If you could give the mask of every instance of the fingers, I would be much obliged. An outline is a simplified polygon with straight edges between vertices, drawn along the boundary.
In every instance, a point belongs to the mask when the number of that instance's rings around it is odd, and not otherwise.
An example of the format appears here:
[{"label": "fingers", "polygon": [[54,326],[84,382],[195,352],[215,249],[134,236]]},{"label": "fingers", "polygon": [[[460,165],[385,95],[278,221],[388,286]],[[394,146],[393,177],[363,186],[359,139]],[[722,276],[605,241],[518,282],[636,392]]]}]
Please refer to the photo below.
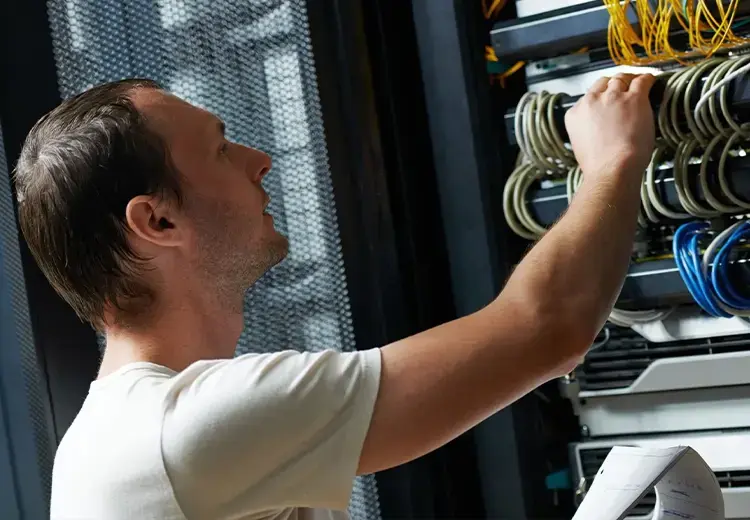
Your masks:
[{"label": "fingers", "polygon": [[655,83],[657,78],[651,74],[644,74],[638,76],[631,82],[630,87],[630,91],[640,95],[647,95]]},{"label": "fingers", "polygon": [[606,91],[610,78],[608,77],[602,77],[595,81],[593,85],[589,89],[588,93],[593,94],[600,94]]},{"label": "fingers", "polygon": [[629,92],[633,92],[639,94],[648,93],[655,82],[655,76],[648,74],[637,75],[628,73],[619,73],[612,77],[604,77],[600,78],[593,84],[589,90],[589,94],[602,94],[606,92],[620,93]]},{"label": "fingers", "polygon": [[607,87],[607,91],[612,92],[627,92],[629,89],[632,82],[635,77],[634,75],[621,73],[616,75],[609,80]]}]

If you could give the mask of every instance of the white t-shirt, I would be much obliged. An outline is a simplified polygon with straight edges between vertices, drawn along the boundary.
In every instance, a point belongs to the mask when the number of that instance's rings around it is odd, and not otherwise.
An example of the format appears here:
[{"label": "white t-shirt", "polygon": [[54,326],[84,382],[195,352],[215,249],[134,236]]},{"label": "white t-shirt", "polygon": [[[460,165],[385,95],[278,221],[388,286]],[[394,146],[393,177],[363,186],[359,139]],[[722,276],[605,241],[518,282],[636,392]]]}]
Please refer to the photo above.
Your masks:
[{"label": "white t-shirt", "polygon": [[353,353],[300,353],[248,354],[234,359],[198,361],[179,374],[163,366],[142,362],[130,364],[93,383],[81,410],[61,442],[56,455],[53,474],[51,513],[52,520],[247,519],[302,520],[344,518],[364,441],[379,387],[381,359],[379,349]]}]

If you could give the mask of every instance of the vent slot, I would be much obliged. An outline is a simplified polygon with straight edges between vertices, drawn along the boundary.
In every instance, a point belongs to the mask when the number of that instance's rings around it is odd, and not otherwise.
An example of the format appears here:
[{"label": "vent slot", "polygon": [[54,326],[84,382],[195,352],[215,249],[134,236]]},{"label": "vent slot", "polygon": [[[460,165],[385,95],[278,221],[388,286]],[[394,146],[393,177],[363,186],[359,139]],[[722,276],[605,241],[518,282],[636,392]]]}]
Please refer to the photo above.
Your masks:
[{"label": "vent slot", "polygon": [[744,471],[716,472],[716,476],[721,488],[741,488],[750,487],[750,470],[746,470]]},{"label": "vent slot", "polygon": [[[582,476],[586,481],[586,490],[590,489],[596,474],[606,458],[611,448],[591,448],[578,451],[582,472]],[[750,470],[742,470],[740,471],[716,472],[715,474],[721,488],[725,489],[732,488],[750,488]],[[655,492],[652,490],[644,496],[628,514],[628,518],[645,516],[650,518],[653,512],[655,506],[656,498]]]},{"label": "vent slot", "polygon": [[[587,354],[583,363],[575,371],[582,391],[598,391],[627,388],[655,361],[660,359],[750,351],[750,335],[745,335],[709,338],[698,340],[652,343],[630,329],[611,326],[609,330],[609,340],[601,346],[592,350]],[[600,340],[606,337],[602,334]]]}]

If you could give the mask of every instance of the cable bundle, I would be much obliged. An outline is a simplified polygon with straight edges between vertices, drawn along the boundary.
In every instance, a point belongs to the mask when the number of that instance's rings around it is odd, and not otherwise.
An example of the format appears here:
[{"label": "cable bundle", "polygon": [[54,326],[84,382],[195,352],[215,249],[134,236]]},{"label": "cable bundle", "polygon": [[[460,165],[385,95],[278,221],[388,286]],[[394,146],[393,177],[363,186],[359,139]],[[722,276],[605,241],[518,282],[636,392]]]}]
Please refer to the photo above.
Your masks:
[{"label": "cable bundle", "polygon": [[560,174],[568,171],[576,165],[573,153],[566,145],[557,127],[555,119],[555,111],[563,95],[557,94],[527,92],[521,99],[517,105],[514,122],[517,141],[522,154],[528,161],[541,171],[551,175]]},{"label": "cable bundle", "polygon": [[[729,158],[745,153],[742,144],[750,139],[750,123],[739,123],[732,113],[728,98],[729,86],[735,78],[750,71],[750,55],[737,58],[710,58],[693,67],[665,74],[666,80],[663,97],[657,115],[658,140],[641,189],[642,209],[639,221],[642,227],[663,221],[713,218],[723,214],[736,214],[750,211],[750,201],[744,201],[733,191],[727,177],[726,167]],[[543,92],[524,94],[516,109],[514,125],[521,156],[518,168],[509,180],[504,199],[506,219],[516,233],[529,239],[537,239],[545,229],[532,218],[524,198],[534,182],[548,176],[559,178],[567,175],[566,192],[569,203],[582,180],[582,173],[577,166],[572,150],[562,139],[555,120],[555,110],[562,95]],[[680,207],[671,207],[663,200],[658,186],[662,181],[659,174],[662,164],[670,165],[670,160]],[[692,165],[699,165],[697,186],[706,201],[700,200],[690,176]]]},{"label": "cable bundle", "polygon": [[[643,212],[641,223],[658,222],[663,218],[678,220],[694,218],[713,218],[722,214],[740,213],[750,211],[750,203],[743,201],[732,190],[726,176],[726,166],[728,158],[744,152],[736,150],[740,144],[750,138],[750,124],[740,124],[733,116],[728,99],[729,85],[735,78],[750,71],[750,56],[733,59],[710,58],[694,67],[686,68],[669,74],[657,117],[657,127],[660,135],[652,162],[647,170],[642,190]],[[680,209],[671,209],[664,204],[656,188],[659,165],[671,154],[675,187],[680,205]],[[701,164],[697,182],[706,201],[701,203],[691,187],[688,167],[693,164]],[[709,176],[715,172],[714,182],[709,182]],[[709,165],[717,165],[713,172],[709,170]],[[712,184],[717,187],[712,191]]]},{"label": "cable bundle", "polygon": [[521,162],[511,174],[505,185],[503,193],[503,209],[505,218],[509,226],[516,234],[528,240],[534,240],[540,238],[547,230],[534,219],[529,210],[526,200],[529,188],[543,176],[535,166],[526,162]]},{"label": "cable bundle", "polygon": [[[522,97],[516,109],[514,122],[517,141],[521,152],[515,168],[505,185],[503,196],[503,209],[506,220],[513,231],[520,236],[530,240],[539,239],[547,229],[536,221],[529,210],[526,200],[529,189],[532,185],[544,178],[559,178],[574,171],[577,167],[574,155],[562,138],[555,121],[555,113],[563,94],[536,93],[530,92]],[[572,190],[568,197],[572,197]]]},{"label": "cable bundle", "polygon": [[[671,60],[683,61],[698,56],[711,57],[721,50],[748,43],[746,39],[736,36],[732,30],[738,26],[734,23],[740,0],[645,0],[603,0],[610,15],[608,34],[608,47],[613,61],[618,64],[642,65]],[[675,50],[670,39],[673,28],[682,27],[688,37],[688,50]],[[628,18],[628,10],[634,8],[638,16],[639,32],[632,26]]]},{"label": "cable bundle", "polygon": [[[730,157],[743,153],[737,146],[750,138],[750,125],[739,123],[732,114],[728,98],[729,85],[736,78],[750,71],[750,57],[727,59],[712,57],[692,67],[668,74],[663,98],[657,116],[658,140],[641,189],[642,209],[639,221],[644,228],[649,223],[658,223],[664,220],[710,219],[726,214],[740,214],[750,212],[750,203],[742,200],[732,191],[727,174],[727,162]],[[729,229],[738,235],[722,234],[712,243],[704,257],[705,265],[701,263],[698,241],[707,231],[708,225],[700,221],[683,225],[673,239],[673,253],[680,272],[691,294],[700,307],[713,316],[749,315],[746,301],[730,297],[739,295],[722,289],[731,286],[726,276],[726,255],[738,238],[748,234],[750,223],[738,224]],[[673,181],[680,208],[671,208],[662,199],[658,189],[660,165],[672,158]],[[698,183],[691,182],[689,166],[699,164]],[[723,252],[717,264],[712,256],[720,246]],[[692,187],[696,184],[706,202],[701,201]],[[711,273],[712,278],[707,278],[705,272]],[[610,321],[617,324],[617,317]]]},{"label": "cable bundle", "polygon": [[[642,210],[638,220],[642,228],[668,220],[710,219],[721,215],[750,213],[750,201],[744,201],[733,191],[726,171],[728,158],[745,154],[742,144],[750,139],[750,124],[737,121],[732,113],[728,97],[729,84],[736,78],[750,71],[750,56],[729,59],[711,57],[692,67],[665,74],[666,84],[657,115],[658,140],[641,187]],[[565,176],[566,196],[569,204],[583,180],[583,174],[569,145],[564,142],[555,123],[555,111],[561,95],[526,93],[517,106],[514,128],[521,153],[516,167],[504,189],[503,206],[506,220],[515,233],[529,240],[537,240],[547,229],[535,220],[526,201],[531,186],[545,178],[561,179]],[[700,290],[699,282],[687,282],[702,307],[726,314],[743,312],[742,301],[730,298],[733,293],[721,290],[726,284],[715,291],[725,297],[711,307],[712,300],[703,295],[713,293]],[[628,311],[615,309],[609,320],[616,325],[630,326],[662,319],[672,310]],[[659,187],[662,165],[669,166],[671,161],[679,207],[672,207],[664,201]],[[693,168],[697,169],[697,184],[690,179]],[[683,254],[682,272],[687,273],[688,264]],[[686,245],[678,249],[684,253]],[[725,280],[719,273],[717,280]],[[699,198],[696,189],[704,195]]]},{"label": "cable bundle", "polygon": [[750,298],[742,295],[733,284],[728,274],[730,252],[739,245],[742,240],[750,237],[750,221],[741,221],[734,224],[715,237],[702,256],[700,249],[700,240],[708,235],[710,226],[703,222],[695,222],[684,224],[678,228],[673,240],[673,249],[676,263],[681,276],[691,294],[700,307],[711,316],[728,318],[733,316],[750,317]]}]

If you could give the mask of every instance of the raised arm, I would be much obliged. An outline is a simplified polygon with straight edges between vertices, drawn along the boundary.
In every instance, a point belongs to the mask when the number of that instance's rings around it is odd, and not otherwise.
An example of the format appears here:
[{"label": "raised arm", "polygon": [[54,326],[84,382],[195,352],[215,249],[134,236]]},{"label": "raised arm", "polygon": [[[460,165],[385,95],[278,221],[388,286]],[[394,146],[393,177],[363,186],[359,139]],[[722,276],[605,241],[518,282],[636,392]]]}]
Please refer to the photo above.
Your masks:
[{"label": "raised arm", "polygon": [[370,473],[404,463],[443,445],[544,382],[573,370],[604,324],[624,281],[636,226],[641,180],[654,146],[654,122],[648,96],[654,77],[619,75],[610,80],[603,78],[567,113],[566,126],[585,180],[564,217],[542,238],[520,263],[497,299],[478,312],[381,348],[382,366],[380,389],[360,460],[359,473]]}]

